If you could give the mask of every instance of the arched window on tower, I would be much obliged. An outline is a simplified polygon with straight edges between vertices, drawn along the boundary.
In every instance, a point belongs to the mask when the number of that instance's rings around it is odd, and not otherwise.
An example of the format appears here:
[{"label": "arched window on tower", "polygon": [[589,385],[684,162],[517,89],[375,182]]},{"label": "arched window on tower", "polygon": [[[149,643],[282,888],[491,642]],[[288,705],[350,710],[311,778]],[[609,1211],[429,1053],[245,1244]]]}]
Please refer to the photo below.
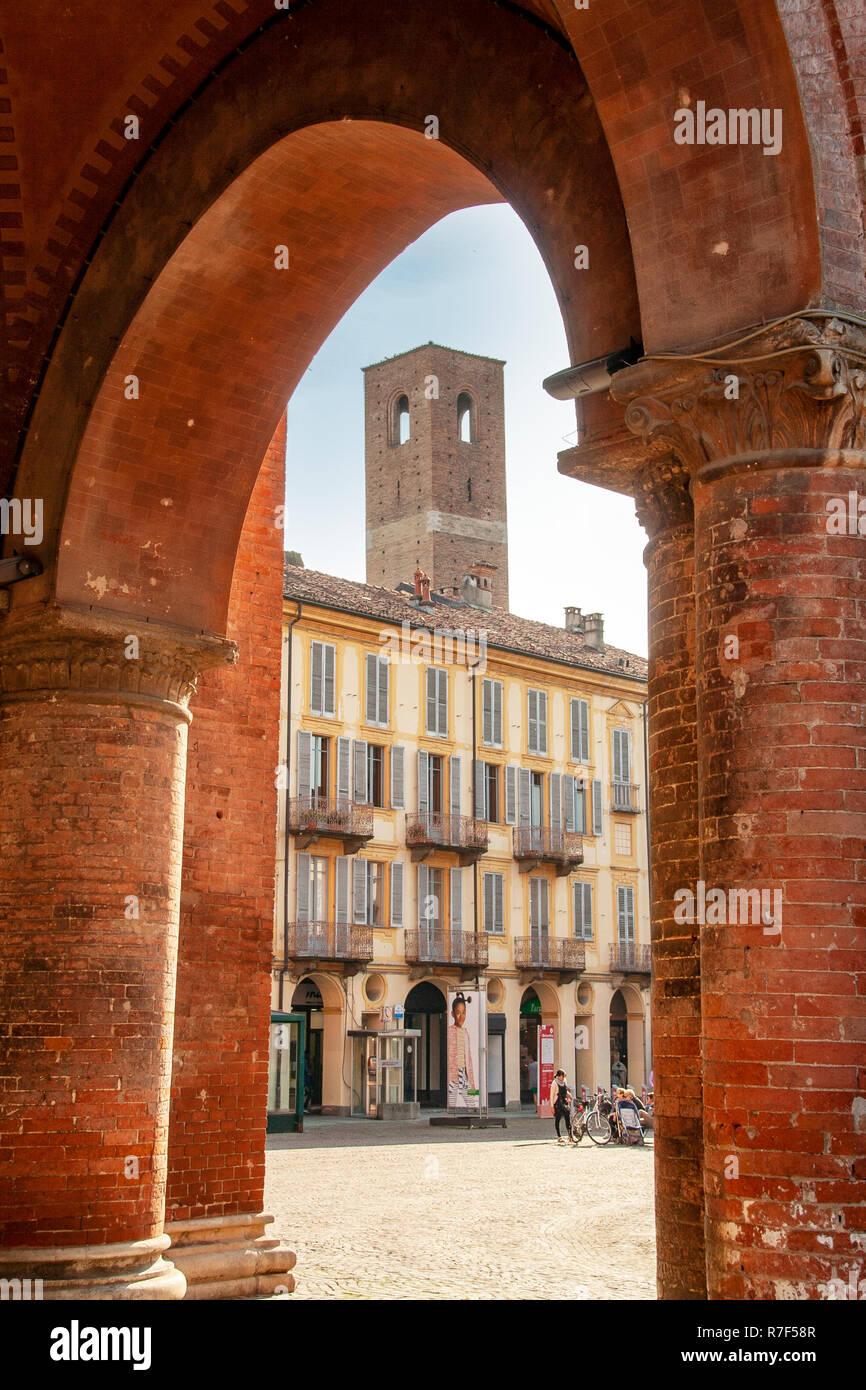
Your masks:
[{"label": "arched window on tower", "polygon": [[408,396],[404,394],[399,396],[395,402],[392,426],[392,439],[394,444],[400,445],[408,441],[410,437],[410,420]]},{"label": "arched window on tower", "polygon": [[476,434],[474,420],[474,409],[472,399],[467,393],[462,392],[458,395],[457,406],[457,437],[460,442],[475,442]]}]

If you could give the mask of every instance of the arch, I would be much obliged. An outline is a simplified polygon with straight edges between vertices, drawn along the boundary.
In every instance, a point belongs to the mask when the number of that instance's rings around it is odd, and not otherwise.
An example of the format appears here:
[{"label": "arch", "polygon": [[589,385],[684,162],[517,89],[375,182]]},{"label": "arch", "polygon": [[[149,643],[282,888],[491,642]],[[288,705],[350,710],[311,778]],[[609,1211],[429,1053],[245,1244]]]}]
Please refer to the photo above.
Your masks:
[{"label": "arch", "polygon": [[477,442],[477,408],[473,396],[468,391],[461,391],[457,398],[457,436],[458,442],[473,443]]},{"label": "arch", "polygon": [[[409,441],[411,436],[411,421],[409,400],[406,392],[402,392],[394,399],[391,416],[391,446],[399,446]],[[399,495],[399,478],[398,480],[398,497]]]},{"label": "arch", "polygon": [[[323,971],[315,971],[300,977],[292,996],[292,1006],[306,1013],[308,1025],[305,1038],[307,1078],[312,1109],[321,1109],[322,1113],[341,1113],[344,1109],[342,1080],[345,1045],[345,1028],[346,998],[338,980]],[[295,1003],[300,991],[308,981],[316,987],[321,999],[321,1005],[308,1007]]]}]

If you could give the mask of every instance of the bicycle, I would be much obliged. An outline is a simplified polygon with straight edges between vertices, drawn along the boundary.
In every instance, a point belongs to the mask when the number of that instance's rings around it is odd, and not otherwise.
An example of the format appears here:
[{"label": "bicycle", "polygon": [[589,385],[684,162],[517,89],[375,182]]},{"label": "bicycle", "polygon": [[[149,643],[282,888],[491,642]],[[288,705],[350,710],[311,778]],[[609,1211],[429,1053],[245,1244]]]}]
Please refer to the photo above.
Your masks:
[{"label": "bicycle", "polygon": [[596,1145],[604,1145],[610,1142],[612,1135],[608,1117],[612,1107],[603,1092],[597,1092],[594,1103],[590,1108],[582,1107],[573,1116],[571,1129],[572,1139],[577,1145],[585,1132]]}]

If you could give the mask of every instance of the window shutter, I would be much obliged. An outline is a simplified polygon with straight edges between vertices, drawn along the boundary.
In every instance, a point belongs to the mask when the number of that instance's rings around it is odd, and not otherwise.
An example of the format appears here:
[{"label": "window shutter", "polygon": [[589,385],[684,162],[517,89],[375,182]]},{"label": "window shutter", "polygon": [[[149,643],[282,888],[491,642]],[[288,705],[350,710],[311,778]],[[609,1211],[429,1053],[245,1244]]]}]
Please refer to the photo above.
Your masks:
[{"label": "window shutter", "polygon": [[493,682],[493,744],[501,748],[503,740],[503,686],[501,682]]},{"label": "window shutter", "polygon": [[339,800],[351,800],[351,740],[347,737],[340,736],[337,741],[337,796]]},{"label": "window shutter", "polygon": [[311,644],[311,673],[310,708],[312,713],[321,715],[323,711],[323,644],[314,640]]},{"label": "window shutter", "polygon": [[309,923],[310,882],[311,868],[311,855],[301,853],[296,856],[296,892],[297,922]]},{"label": "window shutter", "polygon": [[438,672],[438,681],[437,704],[438,722],[437,733],[446,738],[448,734],[448,671],[441,668]]},{"label": "window shutter", "polygon": [[538,879],[539,887],[539,901],[540,917],[539,922],[542,930],[547,930],[549,926],[549,883],[547,879]]},{"label": "window shutter", "polygon": [[462,870],[458,867],[450,869],[450,924],[452,930],[460,930],[462,925]]},{"label": "window shutter", "polygon": [[634,890],[630,887],[620,885],[617,889],[618,913],[618,936],[621,944],[633,944],[635,939],[634,924]]},{"label": "window shutter", "polygon": [[550,822],[550,830],[562,830],[562,775],[557,773],[550,773],[549,780]]},{"label": "window shutter", "polygon": [[389,718],[388,704],[389,690],[389,666],[387,657],[378,657],[378,722],[383,727],[387,727]]},{"label": "window shutter", "polygon": [[418,751],[418,814],[426,814],[429,810],[429,753],[422,751]]},{"label": "window shutter", "polygon": [[592,785],[592,797],[593,835],[601,835],[603,831],[602,790],[602,784],[600,780],[593,780]]},{"label": "window shutter", "polygon": [[453,755],[450,760],[449,772],[450,778],[450,816],[459,816],[461,804],[460,774],[461,770],[461,758]]},{"label": "window shutter", "polygon": [[573,761],[589,762],[589,705],[587,701],[580,699],[571,699],[571,757]]},{"label": "window shutter", "polygon": [[348,923],[350,919],[349,914],[349,869],[350,859],[341,855],[336,861],[336,923]]},{"label": "window shutter", "polygon": [[366,658],[365,703],[365,723],[377,723],[377,659],[375,655],[368,654]]},{"label": "window shutter", "polygon": [[583,834],[587,834],[586,809],[586,789],[583,779],[574,779],[574,790],[575,832]]},{"label": "window shutter", "polygon": [[517,818],[517,768],[513,765],[507,765],[505,769],[505,823],[511,825],[516,824]]},{"label": "window shutter", "polygon": [[520,826],[528,826],[531,822],[531,775],[529,769],[518,768],[518,820]]},{"label": "window shutter", "polygon": [[494,743],[493,720],[493,696],[494,682],[488,679],[484,679],[482,685],[482,740],[484,744],[490,745]]},{"label": "window shutter", "polygon": [[474,760],[474,810],[475,818],[479,820],[486,820],[488,815],[486,765],[482,760]]},{"label": "window shutter", "polygon": [[538,752],[538,692],[534,690],[528,690],[528,752]]},{"label": "window shutter", "polygon": [[437,673],[435,668],[427,668],[426,675],[426,731],[428,735],[436,734],[437,704]]},{"label": "window shutter", "polygon": [[493,925],[494,913],[493,890],[492,880],[494,875],[486,871],[483,875],[483,923],[484,931],[490,934],[494,929]]},{"label": "window shutter", "polygon": [[573,832],[575,828],[575,778],[567,773],[563,778],[563,812],[564,828],[566,832]]},{"label": "window shutter", "polygon": [[395,861],[391,863],[390,874],[390,922],[392,927],[401,927],[403,923],[403,875],[404,867],[402,862]]},{"label": "window shutter", "polygon": [[311,796],[311,770],[312,736],[308,731],[299,730],[297,742],[298,760],[298,798]]},{"label": "window shutter", "polygon": [[324,649],[323,695],[323,714],[333,717],[335,713],[335,665],[336,651],[334,646],[330,644],[325,644]]},{"label": "window shutter", "polygon": [[631,736],[629,732],[615,729],[613,733],[613,781],[617,783],[629,783],[631,758],[630,753],[630,742]]},{"label": "window shutter", "polygon": [[497,872],[494,876],[494,931],[498,933],[504,933],[504,875]]},{"label": "window shutter", "polygon": [[364,924],[367,918],[367,899],[368,865],[367,861],[356,858],[353,862],[353,919],[355,923]]},{"label": "window shutter", "polygon": [[574,890],[574,935],[579,939],[592,940],[592,884],[585,882],[575,882],[573,886]]},{"label": "window shutter", "polygon": [[547,696],[546,692],[538,692],[538,747],[537,751],[542,754],[547,754]]},{"label": "window shutter", "polygon": [[428,896],[428,866],[422,862],[418,866],[417,884],[418,888],[418,901],[417,912],[419,929],[431,925],[434,920],[432,914],[428,922],[426,914],[426,900]]},{"label": "window shutter", "polygon": [[404,748],[398,744],[391,747],[391,803],[393,809],[405,809],[405,787]]},{"label": "window shutter", "polygon": [[539,879],[531,876],[529,881],[530,893],[530,926],[531,930],[537,930],[539,923]]},{"label": "window shutter", "polygon": [[354,799],[356,803],[367,804],[367,742],[363,740],[353,740],[353,769]]}]

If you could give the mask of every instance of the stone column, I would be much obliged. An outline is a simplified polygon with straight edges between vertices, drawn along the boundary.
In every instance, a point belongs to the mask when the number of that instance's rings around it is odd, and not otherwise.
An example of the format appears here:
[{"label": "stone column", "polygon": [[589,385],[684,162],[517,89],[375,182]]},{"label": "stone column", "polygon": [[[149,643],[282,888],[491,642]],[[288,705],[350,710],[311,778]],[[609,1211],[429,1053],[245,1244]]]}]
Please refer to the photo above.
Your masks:
[{"label": "stone column", "polygon": [[198,670],[235,659],[234,645],[140,622],[57,609],[9,618],[0,629],[0,899],[4,1007],[2,1141],[8,1180],[0,1276],[42,1278],[48,1299],[170,1299],[184,1297],[185,1279],[163,1256],[169,1242],[163,1223],[188,709]]},{"label": "stone column", "polygon": [[658,1288],[661,1299],[702,1299],[706,1297],[704,1234],[700,968],[700,947],[697,927],[676,922],[674,895],[681,886],[694,884],[698,876],[698,793],[695,667],[694,526],[688,474],[670,455],[663,455],[647,464],[636,487],[638,516],[651,538],[644,554],[648,575],[649,649],[648,714],[650,778],[651,892],[653,968],[652,991],[655,1103],[655,1156]]},{"label": "stone column", "polygon": [[664,442],[690,474],[695,511],[699,787],[702,893],[680,907],[692,913],[701,938],[707,1272],[711,1299],[793,1299],[849,1296],[863,1269],[862,1179],[866,1174],[862,1000],[866,770],[864,602],[866,598],[866,333],[844,317],[813,310],[688,360],[644,362],[617,377],[617,397],[631,400],[626,419],[654,446]]}]

